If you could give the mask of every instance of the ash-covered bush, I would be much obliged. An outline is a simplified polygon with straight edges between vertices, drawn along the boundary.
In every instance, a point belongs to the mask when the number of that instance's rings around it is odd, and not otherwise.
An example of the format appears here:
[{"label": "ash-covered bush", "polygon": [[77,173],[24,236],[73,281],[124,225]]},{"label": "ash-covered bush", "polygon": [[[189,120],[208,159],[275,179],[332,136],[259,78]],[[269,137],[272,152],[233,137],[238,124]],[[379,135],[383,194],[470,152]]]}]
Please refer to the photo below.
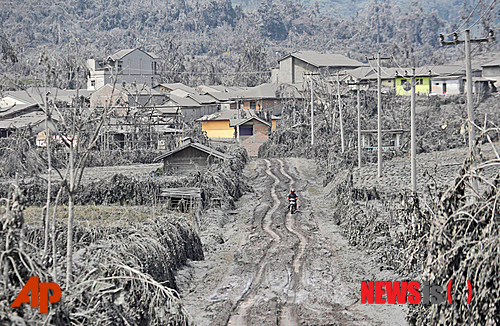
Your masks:
[{"label": "ash-covered bush", "polygon": [[[436,200],[436,208],[424,217],[431,222],[427,241],[418,248],[425,253],[421,258],[423,263],[422,280],[441,286],[446,289],[448,282],[452,279],[452,285],[451,289],[453,305],[446,304],[412,307],[409,319],[411,325],[423,325],[438,324],[445,320],[447,325],[500,325],[500,284],[498,276],[500,272],[499,250],[500,246],[500,225],[498,201],[500,194],[500,176],[495,177],[489,190],[477,197],[471,202],[467,184],[470,176],[470,162],[466,162],[452,186]],[[467,282],[471,282],[472,290],[470,304],[466,304],[469,292]]]},{"label": "ash-covered bush", "polygon": [[[194,187],[203,188],[205,196],[205,203],[209,203],[212,198],[220,198],[231,207],[245,192],[252,190],[242,173],[243,168],[249,159],[246,150],[238,145],[225,149],[228,154],[234,156],[234,160],[218,164],[213,164],[210,168],[174,178],[168,177],[154,177],[138,178],[126,176],[118,173],[106,179],[94,181],[80,185],[75,197],[75,205],[108,205],[112,204],[129,205],[156,205],[163,188]],[[32,206],[45,206],[47,185],[45,180],[38,178],[20,181],[21,188],[28,204]],[[51,190],[52,198],[56,197],[61,184],[53,183]],[[68,196],[65,190],[60,199],[60,203],[64,204],[68,203]],[[0,196],[6,196],[8,188],[0,188]]]},{"label": "ash-covered bush", "polygon": [[[203,260],[203,252],[200,239],[184,215],[172,214],[139,222],[124,221],[118,226],[93,226],[77,225],[74,230],[74,248],[73,279],[69,291],[65,291],[64,275],[66,259],[66,240],[67,230],[65,225],[58,225],[56,235],[56,264],[57,282],[63,291],[62,300],[58,303],[49,305],[49,314],[41,314],[26,303],[17,308],[10,307],[11,302],[31,275],[38,275],[43,282],[54,281],[54,261],[42,259],[41,250],[43,246],[43,230],[25,226],[24,249],[19,246],[19,234],[23,222],[10,226],[11,232],[0,232],[0,241],[3,245],[10,238],[10,249],[7,253],[2,245],[2,267],[6,261],[14,264],[17,268],[4,269],[8,276],[8,283],[2,283],[0,294],[0,325],[9,325],[45,324],[54,325],[102,325],[103,320],[112,325],[189,325],[188,314],[182,306],[176,288],[174,271],[190,260]],[[2,226],[9,226],[5,222],[13,218],[1,214],[0,221]],[[13,205],[11,208],[23,206]]]}]

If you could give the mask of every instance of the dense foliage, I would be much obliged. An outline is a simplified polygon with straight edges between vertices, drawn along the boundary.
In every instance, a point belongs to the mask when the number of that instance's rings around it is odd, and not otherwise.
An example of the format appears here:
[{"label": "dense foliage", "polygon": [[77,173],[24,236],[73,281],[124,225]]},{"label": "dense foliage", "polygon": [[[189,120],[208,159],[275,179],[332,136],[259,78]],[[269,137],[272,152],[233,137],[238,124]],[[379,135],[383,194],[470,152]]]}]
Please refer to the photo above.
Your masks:
[{"label": "dense foliage", "polygon": [[[104,57],[120,49],[141,47],[161,56],[161,80],[185,82],[194,85],[203,83],[250,84],[261,83],[269,78],[268,68],[274,66],[280,56],[291,51],[308,49],[339,52],[361,60],[379,50],[394,56],[401,65],[444,60],[443,51],[438,44],[438,33],[454,31],[463,22],[471,23],[481,17],[473,29],[473,35],[482,36],[497,23],[497,10],[482,3],[474,12],[468,1],[459,6],[456,2],[446,1],[433,4],[419,2],[367,1],[316,2],[304,4],[293,0],[264,1],[245,1],[241,7],[230,0],[177,1],[139,0],[90,1],[74,0],[63,2],[50,0],[13,1],[0,12],[2,23],[0,34],[2,57],[1,72],[4,77],[2,87],[12,88],[19,84],[45,78],[38,65],[40,52],[50,56],[52,68],[61,72],[53,82],[62,87],[78,87],[70,70],[84,64],[85,58]],[[482,45],[481,49],[494,47],[494,44]],[[456,49],[449,49],[447,53],[453,53]]]}]

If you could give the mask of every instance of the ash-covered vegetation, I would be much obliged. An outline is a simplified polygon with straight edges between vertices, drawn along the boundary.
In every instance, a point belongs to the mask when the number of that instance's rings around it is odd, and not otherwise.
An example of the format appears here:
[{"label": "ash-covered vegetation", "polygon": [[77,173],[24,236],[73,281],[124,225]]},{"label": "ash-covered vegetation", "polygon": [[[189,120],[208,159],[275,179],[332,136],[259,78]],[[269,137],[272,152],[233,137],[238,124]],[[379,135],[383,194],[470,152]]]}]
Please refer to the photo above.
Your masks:
[{"label": "ash-covered vegetation", "polygon": [[[477,168],[468,159],[464,160],[465,155],[457,156],[457,148],[466,148],[468,144],[466,122],[467,116],[464,97],[437,98],[427,97],[417,99],[417,153],[426,155],[422,160],[436,156],[435,169],[429,168],[430,163],[417,159],[419,187],[417,195],[410,192],[409,161],[403,162],[410,148],[384,154],[384,160],[396,158],[384,171],[384,177],[379,179],[373,166],[376,161],[376,153],[363,153],[363,168],[357,169],[357,132],[355,94],[347,92],[342,95],[345,151],[341,149],[338,103],[322,94],[315,94],[323,100],[315,106],[314,128],[315,132],[314,145],[311,147],[310,108],[291,102],[285,107],[281,129],[275,131],[261,148],[259,154],[264,157],[305,157],[314,159],[325,176],[324,186],[329,187],[334,222],[339,226],[351,245],[361,248],[377,261],[381,269],[394,270],[400,277],[397,281],[414,280],[439,285],[446,289],[448,282],[452,280],[453,305],[411,305],[407,320],[412,325],[431,325],[443,323],[454,325],[474,324],[493,325],[500,323],[498,294],[500,287],[497,276],[499,271],[498,248],[500,225],[497,207],[500,158],[498,154],[498,122],[498,94],[475,100],[478,154],[476,158]],[[383,97],[383,129],[409,126],[409,98],[387,94]],[[362,129],[376,129],[375,94],[365,93],[362,97],[361,115]],[[476,194],[470,186],[472,176],[479,180],[479,190]],[[467,280],[473,286],[471,303],[467,305]],[[390,182],[395,178],[407,178],[407,182]],[[443,173],[454,174],[453,182],[445,183],[451,177]],[[369,281],[388,281],[385,279],[374,279]],[[409,141],[407,136],[402,143]]]},{"label": "ash-covered vegetation", "polygon": [[[251,190],[242,174],[242,170],[249,159],[246,151],[242,146],[232,146],[220,146],[216,148],[220,151],[225,152],[235,157],[235,160],[212,165],[210,169],[190,173],[186,175],[168,176],[153,170],[154,176],[149,173],[144,173],[145,177],[137,177],[124,175],[119,172],[109,175],[94,176],[92,181],[82,183],[76,192],[75,205],[145,205],[152,206],[157,204],[163,188],[196,187],[204,190],[204,205],[208,205],[212,198],[219,198],[230,207],[246,192]],[[42,206],[46,205],[47,182],[44,178],[34,177],[20,180],[19,184],[28,203],[33,206]],[[59,191],[64,185],[60,182],[55,182],[51,189],[51,197],[56,198]],[[59,198],[59,202],[66,205],[68,201],[68,195],[65,191]],[[0,196],[5,198],[8,194],[8,187],[2,187],[0,191]],[[104,156],[106,153],[95,152],[100,155]]]},{"label": "ash-covered vegetation", "polygon": [[[162,1],[158,0],[82,1],[76,0],[64,2],[49,0],[12,1],[0,13],[2,24],[0,32],[1,48],[3,59],[0,65],[2,89],[11,89],[34,83],[43,77],[43,71],[38,65],[41,53],[45,53],[50,61],[50,68],[54,73],[50,84],[63,88],[77,88],[86,83],[74,78],[78,73],[77,69],[86,58],[103,58],[119,50],[139,47],[159,55],[161,59],[160,69],[161,81],[182,82],[189,85],[216,84],[255,86],[269,79],[269,68],[276,66],[278,58],[293,51],[304,50],[330,51],[345,54],[354,59],[365,61],[365,56],[380,51],[393,55],[401,66],[420,65],[424,63],[441,63],[446,59],[443,52],[460,57],[462,52],[453,48],[445,50],[438,43],[439,33],[455,31],[464,21],[472,22],[480,18],[473,31],[478,37],[483,36],[498,22],[497,10],[488,10],[488,4],[482,2],[477,9],[465,0],[461,5],[450,1],[435,3],[380,1],[339,1],[301,2],[292,0],[236,2],[229,0],[177,1]],[[496,43],[481,45],[479,51],[495,49]],[[478,13],[487,13],[481,17]]]},{"label": "ash-covered vegetation", "polygon": [[[0,219],[1,259],[3,274],[0,295],[0,324],[5,325],[37,325],[41,324],[62,325],[101,325],[105,322],[117,325],[189,325],[189,316],[180,303],[173,270],[186,263],[187,259],[197,260],[204,259],[200,240],[186,216],[170,214],[137,222],[124,221],[118,226],[95,225],[91,226],[77,225],[73,230],[75,241],[74,267],[71,286],[64,281],[67,224],[56,225],[50,252],[42,252],[45,232],[42,228],[24,224],[23,211],[26,200],[17,186],[12,186],[8,198],[3,199],[0,208]],[[29,277],[34,275],[40,277],[40,282],[57,282],[63,290],[64,300],[52,306],[48,314],[42,314],[27,304],[14,309],[10,305]]]},{"label": "ash-covered vegetation", "polygon": [[[11,163],[12,173],[4,170],[6,176],[16,175],[15,179],[4,180],[0,189],[0,247],[3,276],[0,280],[0,325],[15,325],[47,324],[56,325],[102,325],[103,321],[116,325],[188,325],[191,321],[180,300],[175,279],[175,271],[189,260],[201,260],[204,256],[200,236],[196,231],[200,220],[199,211],[171,210],[159,200],[162,189],[173,187],[196,187],[204,190],[201,209],[210,206],[212,198],[217,198],[223,208],[229,208],[247,191],[251,190],[241,172],[249,158],[245,149],[235,145],[219,145],[216,149],[232,156],[234,160],[213,165],[208,169],[181,176],[168,175],[168,171],[148,171],[141,177],[132,177],[121,174],[101,175],[82,181],[76,188],[68,188],[71,179],[48,179],[46,175],[47,153],[35,148],[19,131],[18,135],[5,139],[1,159],[6,162],[11,159],[18,164]],[[42,314],[27,305],[12,309],[11,304],[27,280],[34,275],[39,276],[41,282],[57,282],[63,291],[63,300],[51,306],[48,315]],[[70,148],[52,148],[54,168],[59,167],[62,171],[71,170],[68,160]],[[148,161],[156,151],[117,151],[115,155],[124,154],[123,161],[135,156]],[[87,168],[109,152],[94,149],[86,152],[91,154],[82,168]],[[142,211],[130,217],[120,215],[121,209],[112,210],[119,205]],[[200,141],[206,140],[204,135],[187,131],[189,135]],[[23,213],[26,206],[30,207],[31,214],[27,224]],[[52,200],[47,211],[47,192]],[[21,144],[18,152],[11,150],[17,144]],[[152,211],[147,214],[143,213],[144,207]],[[105,216],[94,216],[106,211]],[[79,152],[80,158],[88,154]],[[66,214],[62,220],[60,210]]]}]

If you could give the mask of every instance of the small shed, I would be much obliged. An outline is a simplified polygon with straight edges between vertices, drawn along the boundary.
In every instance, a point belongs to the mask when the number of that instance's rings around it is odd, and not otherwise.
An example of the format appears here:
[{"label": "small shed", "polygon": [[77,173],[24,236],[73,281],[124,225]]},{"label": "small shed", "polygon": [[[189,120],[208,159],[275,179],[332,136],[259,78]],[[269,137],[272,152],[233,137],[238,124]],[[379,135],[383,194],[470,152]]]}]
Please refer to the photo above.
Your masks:
[{"label": "small shed", "polygon": [[163,161],[164,166],[164,170],[173,169],[178,172],[187,172],[203,170],[211,164],[233,159],[233,157],[204,145],[199,143],[193,142],[191,138],[183,138],[181,146],[154,159],[154,161]]},{"label": "small shed", "polygon": [[[391,130],[382,130],[382,135],[389,135],[390,140],[388,145],[387,143],[385,146],[383,142],[382,146],[382,150],[393,150],[402,149],[401,136],[408,131],[401,129],[393,129]],[[361,130],[361,146],[363,150],[373,151],[377,151],[377,146],[378,130]]]},{"label": "small shed", "polygon": [[179,188],[168,188],[162,189],[160,196],[163,200],[168,203],[170,209],[176,208],[183,212],[188,212],[190,211],[195,212],[201,209],[202,204],[202,200],[204,200],[204,193],[201,188],[187,187],[181,187]]}]

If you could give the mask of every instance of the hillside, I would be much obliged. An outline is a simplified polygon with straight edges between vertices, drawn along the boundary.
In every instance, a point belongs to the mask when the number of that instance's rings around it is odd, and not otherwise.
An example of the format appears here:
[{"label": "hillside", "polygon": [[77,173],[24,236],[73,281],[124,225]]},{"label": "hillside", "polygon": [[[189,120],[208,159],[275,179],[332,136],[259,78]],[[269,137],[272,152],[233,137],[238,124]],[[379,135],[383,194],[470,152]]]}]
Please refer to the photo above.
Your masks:
[{"label": "hillside", "polygon": [[[92,1],[74,0],[66,2],[51,0],[12,1],[0,11],[1,20],[0,37],[3,59],[0,63],[3,88],[18,87],[18,84],[46,78],[46,65],[38,65],[42,54],[57,77],[50,83],[62,87],[76,87],[70,79],[85,77],[66,73],[84,65],[86,58],[107,56],[121,49],[139,47],[158,54],[162,60],[161,73],[164,81],[182,81],[189,84],[219,83],[247,85],[246,73],[255,76],[253,83],[267,81],[268,69],[276,64],[279,57],[291,51],[308,49],[346,54],[354,59],[361,60],[378,51],[392,55],[400,65],[431,63],[462,58],[462,53],[453,47],[444,50],[438,43],[439,33],[454,31],[467,19],[474,7],[449,1],[436,3],[412,2],[340,1],[298,2],[293,0],[263,1],[220,0],[186,1],[134,0]],[[472,37],[483,35],[498,24],[495,8],[480,3],[464,25],[469,26],[476,20]],[[498,43],[479,45],[474,54],[496,49]]]}]

